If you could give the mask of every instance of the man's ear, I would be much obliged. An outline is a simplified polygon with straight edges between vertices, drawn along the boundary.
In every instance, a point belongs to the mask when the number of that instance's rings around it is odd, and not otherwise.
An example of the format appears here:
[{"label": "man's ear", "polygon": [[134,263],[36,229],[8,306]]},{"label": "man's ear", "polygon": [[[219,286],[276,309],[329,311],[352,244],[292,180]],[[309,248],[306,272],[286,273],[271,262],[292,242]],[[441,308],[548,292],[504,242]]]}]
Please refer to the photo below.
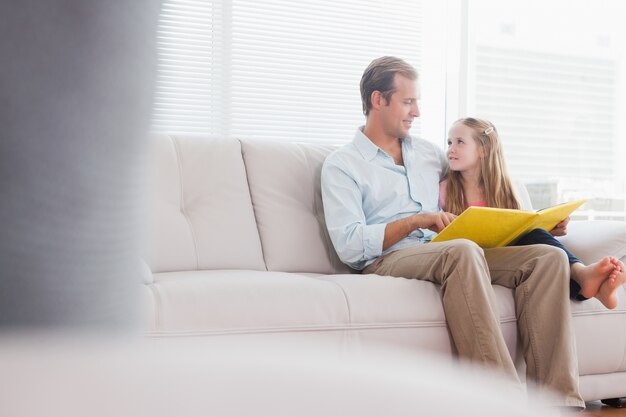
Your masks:
[{"label": "man's ear", "polygon": [[382,105],[383,107],[385,101],[383,96],[381,92],[377,90],[376,90],[372,92],[370,97],[372,105],[372,108],[378,110]]}]

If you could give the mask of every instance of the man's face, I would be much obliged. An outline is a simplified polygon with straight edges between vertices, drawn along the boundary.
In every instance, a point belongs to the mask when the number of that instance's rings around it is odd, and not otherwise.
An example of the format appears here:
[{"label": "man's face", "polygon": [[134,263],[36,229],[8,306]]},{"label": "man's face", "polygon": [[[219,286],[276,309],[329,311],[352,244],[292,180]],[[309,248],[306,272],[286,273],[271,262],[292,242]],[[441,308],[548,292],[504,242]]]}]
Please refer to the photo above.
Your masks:
[{"label": "man's face", "polygon": [[395,138],[404,138],[408,136],[413,120],[420,115],[418,105],[418,101],[420,97],[416,81],[407,78],[401,75],[396,74],[394,79],[395,91],[387,104],[381,107],[381,119],[383,128],[386,134]]}]

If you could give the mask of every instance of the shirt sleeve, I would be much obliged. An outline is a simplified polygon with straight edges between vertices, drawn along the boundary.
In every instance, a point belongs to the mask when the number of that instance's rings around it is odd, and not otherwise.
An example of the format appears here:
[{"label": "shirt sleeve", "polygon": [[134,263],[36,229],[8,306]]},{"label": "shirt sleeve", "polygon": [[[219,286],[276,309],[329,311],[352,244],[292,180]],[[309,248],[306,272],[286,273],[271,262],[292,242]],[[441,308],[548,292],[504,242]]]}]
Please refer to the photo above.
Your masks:
[{"label": "shirt sleeve", "polygon": [[386,224],[378,224],[368,225],[363,208],[361,190],[353,177],[334,163],[326,161],[322,169],[321,186],[326,225],[330,238],[337,253],[342,262],[354,269],[361,270],[382,254],[383,243]]}]

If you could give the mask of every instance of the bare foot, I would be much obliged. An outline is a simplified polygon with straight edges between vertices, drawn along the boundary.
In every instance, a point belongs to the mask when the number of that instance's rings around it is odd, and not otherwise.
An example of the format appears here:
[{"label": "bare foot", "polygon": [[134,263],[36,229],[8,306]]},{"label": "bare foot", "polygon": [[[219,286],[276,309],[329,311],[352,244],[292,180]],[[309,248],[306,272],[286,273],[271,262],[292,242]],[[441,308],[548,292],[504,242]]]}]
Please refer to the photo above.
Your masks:
[{"label": "bare foot", "polygon": [[621,285],[626,284],[626,269],[621,261],[612,258],[610,262],[614,265],[614,269],[610,274],[608,278],[604,281],[595,297],[599,300],[609,309],[613,309],[617,307],[618,303],[618,299],[617,292]]},{"label": "bare foot", "polygon": [[614,258],[608,256],[595,263],[586,266],[581,263],[576,263],[571,266],[571,276],[581,287],[580,294],[587,298],[595,297],[602,285],[608,278],[610,273],[613,272],[616,267],[614,263]]}]

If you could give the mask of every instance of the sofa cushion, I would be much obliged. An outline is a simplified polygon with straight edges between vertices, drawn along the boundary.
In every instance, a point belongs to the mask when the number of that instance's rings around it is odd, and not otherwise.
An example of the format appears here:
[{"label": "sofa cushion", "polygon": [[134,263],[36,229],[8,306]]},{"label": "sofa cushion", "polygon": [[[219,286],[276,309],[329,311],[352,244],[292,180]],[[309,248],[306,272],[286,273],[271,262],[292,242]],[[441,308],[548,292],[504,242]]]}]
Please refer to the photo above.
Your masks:
[{"label": "sofa cushion", "polygon": [[264,257],[268,270],[275,271],[296,272],[333,273],[349,272],[348,267],[341,263],[332,246],[326,229],[320,190],[320,177],[321,167],[325,158],[335,148],[325,145],[254,141],[242,141],[242,149],[250,186],[250,191],[263,248]]},{"label": "sofa cushion", "polygon": [[595,262],[606,256],[612,256],[618,259],[626,258],[626,222],[622,221],[595,220],[593,221],[573,221],[568,224],[568,235],[558,239],[582,261],[588,264]]},{"label": "sofa cushion", "polygon": [[176,333],[181,332],[208,332],[213,333],[303,330],[315,330],[321,327],[327,329],[339,325],[343,327],[348,321],[347,305],[345,297],[339,286],[334,283],[290,273],[255,271],[213,270],[154,274],[155,281],[152,287],[157,315],[155,328],[156,332]]},{"label": "sofa cushion", "polygon": [[[317,276],[318,279],[333,282],[340,286],[345,294],[349,308],[351,324],[404,324],[439,325],[445,327],[446,323],[441,297],[441,291],[439,286],[426,281],[370,274],[365,275],[352,274],[348,275],[339,275]],[[496,294],[497,305],[501,323],[508,322],[515,322],[515,308],[511,290],[497,285],[493,287]]]},{"label": "sofa cushion", "polygon": [[[387,329],[385,340],[390,334],[389,329],[417,329],[419,337],[432,340],[413,340],[413,347],[427,348],[442,352],[450,350],[450,339],[442,303],[440,286],[425,281],[387,276],[349,274],[351,275],[337,275],[319,276],[318,279],[331,281],[340,286],[345,294],[349,308],[350,322],[353,328],[374,328]],[[509,350],[514,358],[519,359],[517,340],[517,331],[513,293],[511,289],[496,285],[494,289],[501,327]],[[407,334],[416,334],[414,331]]]},{"label": "sofa cushion", "polygon": [[[439,287],[429,282],[374,275],[346,274],[342,275],[302,274],[277,272],[219,270],[154,274],[154,284],[149,286],[153,292],[156,315],[155,333],[236,333],[351,329],[412,328],[437,329],[449,343]],[[514,304],[511,290],[496,285],[497,302],[503,325],[511,325],[506,337],[511,349],[515,347],[516,336]]]},{"label": "sofa cushion", "polygon": [[242,269],[265,270],[260,241],[252,207],[239,141],[213,139],[206,137],[179,137],[162,135],[153,138],[153,188],[148,205],[150,213],[147,262],[152,272],[177,271],[204,269]]},{"label": "sofa cushion", "polygon": [[579,371],[581,375],[618,372],[619,371],[626,372],[626,285],[618,290],[619,304],[614,310],[608,310],[595,298],[584,301],[571,301],[574,328],[577,342],[577,348],[579,360]]}]

